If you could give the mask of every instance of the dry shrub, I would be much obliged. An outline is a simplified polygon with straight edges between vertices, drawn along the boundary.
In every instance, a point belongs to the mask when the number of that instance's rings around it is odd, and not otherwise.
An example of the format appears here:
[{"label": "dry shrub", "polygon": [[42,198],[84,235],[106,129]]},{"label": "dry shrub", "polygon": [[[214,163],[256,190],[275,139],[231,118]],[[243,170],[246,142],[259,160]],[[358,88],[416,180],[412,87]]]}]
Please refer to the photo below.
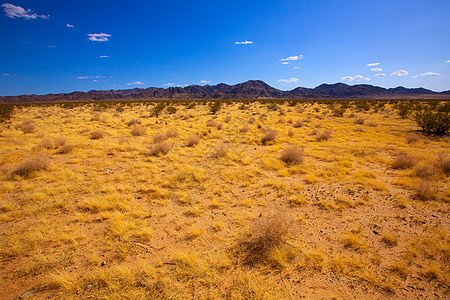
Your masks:
[{"label": "dry shrub", "polygon": [[401,154],[397,156],[392,163],[392,167],[395,169],[405,169],[413,167],[416,163],[416,161],[412,156],[405,154]]},{"label": "dry shrub", "polygon": [[356,127],[355,130],[355,132],[364,132],[364,130],[360,127]]},{"label": "dry shrub", "polygon": [[225,123],[229,123],[231,120],[232,119],[231,116],[227,116],[224,120]]},{"label": "dry shrub", "polygon": [[244,133],[248,132],[250,129],[250,127],[246,125],[245,125],[239,129],[239,132]]},{"label": "dry shrub", "polygon": [[168,129],[166,132],[166,136],[169,138],[174,138],[178,136],[179,134],[177,129],[173,128],[172,129]]},{"label": "dry shrub", "polygon": [[137,125],[141,124],[141,120],[137,119],[133,119],[131,120],[126,124],[130,127],[136,125]]},{"label": "dry shrub", "polygon": [[271,142],[275,141],[277,135],[277,131],[276,131],[272,129],[267,129],[264,134],[261,140],[261,143],[264,145],[269,142]]},{"label": "dry shrub", "polygon": [[431,165],[419,165],[421,166],[417,166],[414,171],[415,171],[416,176],[423,178],[430,178],[436,175],[437,173],[437,171],[435,167]]},{"label": "dry shrub", "polygon": [[148,155],[153,156],[164,155],[168,154],[169,151],[173,148],[173,144],[165,141],[161,142],[159,142],[152,145],[148,148],[147,156]]},{"label": "dry shrub", "polygon": [[190,147],[194,147],[193,146],[198,144],[200,141],[200,137],[197,135],[192,135],[190,136],[189,136],[186,142],[186,146]]},{"label": "dry shrub", "polygon": [[225,143],[223,141],[219,141],[216,147],[212,152],[212,156],[218,158],[218,157],[222,157],[226,156],[229,149],[229,146]]},{"label": "dry shrub", "polygon": [[295,128],[299,128],[303,126],[304,125],[304,121],[299,119],[300,120],[297,120],[293,126]]},{"label": "dry shrub", "polygon": [[251,230],[252,234],[241,239],[238,245],[238,250],[242,257],[244,263],[249,265],[264,264],[268,263],[274,265],[274,264],[279,266],[273,258],[273,253],[282,249],[288,246],[285,240],[291,229],[292,224],[291,219],[284,214],[280,213],[259,218],[254,222]]},{"label": "dry shrub", "polygon": [[65,145],[64,145],[58,148],[58,151],[57,149],[56,154],[66,154],[70,152],[74,149],[74,146],[72,145],[67,144]]},{"label": "dry shrub", "polygon": [[440,153],[434,163],[435,167],[440,170],[445,174],[448,175],[450,172],[450,155],[444,153]]},{"label": "dry shrub", "polygon": [[317,141],[329,140],[327,139],[331,138],[332,130],[328,129],[325,130],[321,132],[318,132],[318,130],[315,134],[315,137]]},{"label": "dry shrub", "polygon": [[104,137],[105,133],[103,130],[95,130],[91,132],[91,134],[90,138],[94,140],[101,139]]},{"label": "dry shrub", "polygon": [[167,140],[168,139],[167,135],[163,134],[156,134],[154,135],[153,136],[153,142],[155,143],[159,143]]},{"label": "dry shrub", "polygon": [[93,116],[90,121],[100,121],[101,117],[101,114],[99,113],[94,113]]},{"label": "dry shrub", "polygon": [[432,200],[436,199],[437,195],[437,188],[427,181],[422,181],[417,185],[416,190],[416,197],[422,200]]},{"label": "dry shrub", "polygon": [[34,133],[36,129],[36,125],[35,127],[33,120],[26,120],[21,124],[17,127],[20,128],[23,133]]},{"label": "dry shrub", "polygon": [[364,118],[359,118],[355,120],[354,123],[355,124],[361,125],[364,124],[365,120]]},{"label": "dry shrub", "polygon": [[221,123],[217,123],[216,126],[217,129],[220,130],[223,128],[223,124]]},{"label": "dry shrub", "polygon": [[11,170],[10,176],[18,176],[27,177],[33,173],[34,172],[42,170],[49,170],[50,163],[50,159],[46,156],[42,154],[39,154],[35,156],[30,158],[26,160],[12,171]]},{"label": "dry shrub", "polygon": [[146,132],[146,128],[142,126],[136,125],[134,125],[130,132],[132,134],[130,135],[137,136],[141,136],[145,134]]},{"label": "dry shrub", "polygon": [[417,142],[419,140],[419,136],[415,134],[409,134],[411,135],[407,135],[406,138],[406,142],[409,144]]},{"label": "dry shrub", "polygon": [[284,162],[289,165],[293,165],[302,163],[303,161],[304,149],[296,145],[290,145],[281,152],[281,154],[280,159]]},{"label": "dry shrub", "polygon": [[254,117],[250,117],[252,118],[249,118],[248,122],[249,124],[253,124],[255,122],[255,118]]},{"label": "dry shrub", "polygon": [[207,121],[206,124],[207,127],[216,127],[217,125],[217,123],[212,119],[211,119]]},{"label": "dry shrub", "polygon": [[288,132],[288,136],[291,137],[295,136],[294,135],[294,131],[290,130]]},{"label": "dry shrub", "polygon": [[49,138],[46,138],[44,139],[40,142],[39,147],[43,148],[44,149],[53,149],[55,148],[54,145],[53,141]]}]

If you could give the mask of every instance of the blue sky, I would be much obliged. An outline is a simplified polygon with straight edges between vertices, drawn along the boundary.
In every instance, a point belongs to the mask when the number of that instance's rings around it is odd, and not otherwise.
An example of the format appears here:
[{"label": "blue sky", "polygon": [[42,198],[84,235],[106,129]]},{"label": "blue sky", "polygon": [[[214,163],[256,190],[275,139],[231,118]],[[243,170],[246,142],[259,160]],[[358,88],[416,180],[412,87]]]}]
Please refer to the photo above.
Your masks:
[{"label": "blue sky", "polygon": [[325,83],[369,84],[386,87],[424,87],[437,91],[450,90],[450,0],[407,1],[386,0],[368,1],[344,1],[322,0],[296,1],[290,0],[268,1],[125,1],[29,1],[9,0],[0,4],[0,95],[39,94],[108,89],[159,87],[226,83],[234,84],[252,79],[262,80],[276,88],[289,90],[299,86],[312,87]]}]

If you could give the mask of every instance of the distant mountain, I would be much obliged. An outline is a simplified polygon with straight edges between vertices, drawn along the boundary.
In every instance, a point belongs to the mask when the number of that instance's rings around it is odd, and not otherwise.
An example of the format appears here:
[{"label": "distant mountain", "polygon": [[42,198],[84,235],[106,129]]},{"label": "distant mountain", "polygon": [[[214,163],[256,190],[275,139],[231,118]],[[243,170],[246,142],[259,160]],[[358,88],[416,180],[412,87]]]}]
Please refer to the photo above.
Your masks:
[{"label": "distant mountain", "polygon": [[151,87],[144,89],[137,88],[124,90],[92,90],[88,92],[77,92],[56,94],[40,95],[28,95],[0,97],[0,103],[76,102],[130,100],[202,99],[255,99],[262,98],[285,99],[366,99],[397,98],[419,99],[420,98],[447,98],[450,94],[450,90],[440,93],[422,88],[412,88],[398,87],[389,89],[365,84],[351,86],[343,83],[329,84],[323,84],[312,89],[309,88],[299,87],[289,91],[284,91],[274,88],[259,80],[251,80],[246,82],[233,85],[224,84],[199,86],[200,85],[194,85],[183,87],[177,87],[161,88]]}]

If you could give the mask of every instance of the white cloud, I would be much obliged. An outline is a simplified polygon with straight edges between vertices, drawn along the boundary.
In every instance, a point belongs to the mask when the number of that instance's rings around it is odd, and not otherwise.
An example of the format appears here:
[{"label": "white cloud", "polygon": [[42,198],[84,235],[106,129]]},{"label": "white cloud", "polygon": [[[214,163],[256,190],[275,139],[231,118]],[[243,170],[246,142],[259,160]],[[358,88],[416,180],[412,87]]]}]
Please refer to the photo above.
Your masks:
[{"label": "white cloud", "polygon": [[404,70],[398,70],[392,73],[391,74],[391,75],[396,76],[404,76],[408,75],[408,71]]},{"label": "white cloud", "polygon": [[353,77],[351,76],[346,76],[341,78],[342,80],[351,81],[360,81],[365,80],[367,81],[371,79],[366,77],[365,77],[361,75],[357,75]]},{"label": "white cloud", "polygon": [[384,73],[379,73],[374,75],[374,76],[379,77],[383,77],[387,75]]},{"label": "white cloud", "polygon": [[126,84],[128,85],[140,85],[145,84],[143,82],[139,81],[134,81],[136,82],[128,83]]},{"label": "white cloud", "polygon": [[281,79],[277,80],[280,82],[289,83],[295,83],[299,82],[299,79],[297,78],[290,78],[288,79]]},{"label": "white cloud", "polygon": [[100,56],[98,57],[100,58],[109,58],[112,56],[102,55]]},{"label": "white cloud", "polygon": [[56,46],[52,45],[47,46],[50,48],[56,48]]},{"label": "white cloud", "polygon": [[238,41],[233,44],[240,45],[253,44],[253,41],[249,41],[245,40],[247,41],[242,41],[240,42]]},{"label": "white cloud", "polygon": [[279,60],[281,61],[295,61],[303,59],[303,55],[296,55],[294,56],[290,56],[286,58],[282,59]]},{"label": "white cloud", "polygon": [[384,70],[381,68],[372,68],[371,71],[378,72],[380,72]]},{"label": "white cloud", "polygon": [[299,69],[301,67],[295,66],[294,69]]},{"label": "white cloud", "polygon": [[98,80],[96,79],[94,79],[93,82],[98,82]]},{"label": "white cloud", "polygon": [[10,76],[10,74],[6,73],[1,74],[4,76]]},{"label": "white cloud", "polygon": [[70,24],[66,24],[66,27],[73,28],[76,26]]},{"label": "white cloud", "polygon": [[204,84],[211,83],[211,81],[203,80],[201,80],[200,83]]},{"label": "white cloud", "polygon": [[448,63],[450,63],[450,60],[445,61]]},{"label": "white cloud", "polygon": [[417,75],[415,75],[410,78],[418,78],[420,76]]},{"label": "white cloud", "polygon": [[281,63],[284,64],[286,65],[291,63],[289,62],[284,61],[284,62]]},{"label": "white cloud", "polygon": [[370,63],[366,65],[368,66],[376,66],[381,64],[378,62],[374,63]]},{"label": "white cloud", "polygon": [[188,86],[187,84],[179,85],[181,84],[173,83],[165,83],[167,84],[163,84],[163,86],[170,87],[184,87]]},{"label": "white cloud", "polygon": [[80,76],[76,78],[78,79],[99,79],[104,78],[104,76],[98,75],[96,76]]},{"label": "white cloud", "polygon": [[23,8],[19,6],[15,6],[15,5],[9,3],[5,3],[0,6],[4,8],[4,11],[7,17],[12,18],[36,19],[39,18],[44,19],[48,19],[51,17],[48,15],[39,15],[35,13],[32,13],[31,9],[26,10]]},{"label": "white cloud", "polygon": [[438,76],[442,75],[439,73],[431,72],[428,72],[420,74],[420,76],[428,76],[426,77],[433,76]]},{"label": "white cloud", "polygon": [[111,36],[110,34],[100,33],[95,33],[93,34],[87,34],[88,38],[90,41],[103,42],[108,41]]}]

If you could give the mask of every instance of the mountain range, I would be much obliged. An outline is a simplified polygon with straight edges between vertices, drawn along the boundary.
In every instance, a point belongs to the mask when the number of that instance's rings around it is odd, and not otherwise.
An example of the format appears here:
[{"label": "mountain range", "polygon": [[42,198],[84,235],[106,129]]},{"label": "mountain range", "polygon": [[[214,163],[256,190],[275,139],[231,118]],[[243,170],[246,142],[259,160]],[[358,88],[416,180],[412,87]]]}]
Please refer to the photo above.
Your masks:
[{"label": "mountain range", "polygon": [[289,91],[283,91],[272,87],[260,80],[250,80],[246,82],[233,85],[224,84],[199,86],[200,85],[192,85],[184,87],[177,87],[161,88],[151,87],[143,89],[139,88],[120,90],[92,90],[88,92],[78,92],[42,95],[31,95],[9,96],[0,97],[0,103],[36,103],[69,102],[109,101],[128,100],[148,100],[187,99],[255,99],[267,98],[274,99],[379,99],[384,98],[395,99],[405,98],[412,99],[435,98],[450,98],[450,90],[442,92],[436,92],[422,88],[411,88],[399,87],[386,89],[381,87],[364,84],[351,86],[343,83],[329,84],[323,84],[314,88],[309,88],[299,87]]}]

